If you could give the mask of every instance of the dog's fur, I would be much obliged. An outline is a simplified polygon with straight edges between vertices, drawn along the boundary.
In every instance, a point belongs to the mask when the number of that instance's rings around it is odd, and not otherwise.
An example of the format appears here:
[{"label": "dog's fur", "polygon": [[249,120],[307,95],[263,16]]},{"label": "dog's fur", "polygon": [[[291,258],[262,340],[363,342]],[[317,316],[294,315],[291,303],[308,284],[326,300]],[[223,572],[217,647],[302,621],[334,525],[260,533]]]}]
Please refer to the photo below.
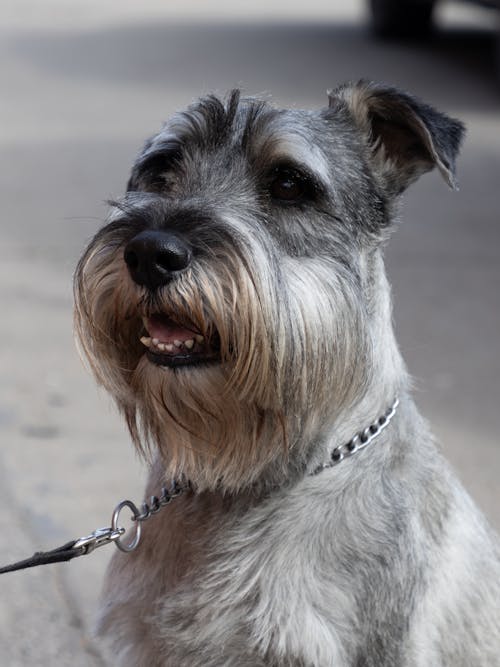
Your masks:
[{"label": "dog's fur", "polygon": [[[396,89],[362,82],[331,91],[328,108],[319,111],[279,110],[233,92],[225,102],[209,96],[173,118],[144,148],[134,165],[125,199],[114,204],[109,223],[96,235],[79,263],[75,283],[77,334],[98,381],[110,391],[127,420],[134,441],[152,464],[147,496],[157,493],[166,479],[188,478],[193,488],[143,525],[143,541],[135,553],[114,555],[106,579],[100,631],[112,639],[121,665],[140,667],[473,667],[500,665],[500,557],[495,537],[434,447],[432,439],[409,394],[409,384],[391,327],[391,302],[382,259],[383,246],[389,236],[399,195],[422,173],[436,166],[449,184],[454,186],[454,167],[463,125]],[[173,368],[153,362],[140,340],[143,324],[163,312],[180,326],[203,335],[218,356],[217,362]],[[138,283],[123,257],[126,247],[145,230],[167,230],[189,248],[190,263],[156,288]],[[313,474],[335,449],[382,414],[398,395],[401,403],[392,422],[369,447],[337,465]]]}]

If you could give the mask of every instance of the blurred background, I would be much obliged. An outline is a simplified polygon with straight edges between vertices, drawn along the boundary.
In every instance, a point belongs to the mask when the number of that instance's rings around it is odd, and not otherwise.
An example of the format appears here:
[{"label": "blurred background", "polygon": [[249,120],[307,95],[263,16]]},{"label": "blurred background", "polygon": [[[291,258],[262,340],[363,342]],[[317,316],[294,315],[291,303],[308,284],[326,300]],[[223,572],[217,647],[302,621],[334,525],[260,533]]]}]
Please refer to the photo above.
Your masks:
[{"label": "blurred background", "polygon": [[[38,549],[49,549],[109,523],[113,506],[122,498],[142,499],[143,469],[107,396],[99,392],[79,361],[72,339],[72,273],[78,256],[105,216],[105,200],[122,194],[132,160],[145,138],[159,128],[162,120],[203,93],[241,86],[247,94],[272,95],[276,104],[315,108],[326,104],[326,90],[348,79],[369,78],[401,86],[467,123],[468,133],[459,164],[460,192],[451,192],[435,172],[425,176],[406,194],[400,226],[387,253],[389,276],[394,288],[396,332],[415,383],[415,397],[457,471],[492,523],[500,529],[498,474],[500,469],[500,59],[497,42],[497,11],[444,0],[435,7],[432,35],[425,39],[382,40],[373,34],[364,0],[311,0],[301,3],[279,0],[255,0],[251,3],[154,0],[0,0],[0,296],[0,564],[26,557]],[[4,667],[71,665],[90,667],[114,664],[91,637],[92,620],[104,570],[113,546],[69,563],[0,577],[0,664]]]}]

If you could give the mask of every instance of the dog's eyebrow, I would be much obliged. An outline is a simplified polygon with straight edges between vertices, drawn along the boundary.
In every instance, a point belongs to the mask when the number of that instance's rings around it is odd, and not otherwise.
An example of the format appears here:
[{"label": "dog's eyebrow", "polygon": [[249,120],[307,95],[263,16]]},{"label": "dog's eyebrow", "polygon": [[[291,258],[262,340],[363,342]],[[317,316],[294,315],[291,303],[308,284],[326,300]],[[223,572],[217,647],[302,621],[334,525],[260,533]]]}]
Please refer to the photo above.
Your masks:
[{"label": "dog's eyebrow", "polygon": [[142,173],[146,171],[155,172],[168,169],[173,163],[181,158],[183,147],[181,142],[176,139],[168,138],[158,142],[154,142],[145,150],[139,156],[136,162],[135,167],[138,173]]}]

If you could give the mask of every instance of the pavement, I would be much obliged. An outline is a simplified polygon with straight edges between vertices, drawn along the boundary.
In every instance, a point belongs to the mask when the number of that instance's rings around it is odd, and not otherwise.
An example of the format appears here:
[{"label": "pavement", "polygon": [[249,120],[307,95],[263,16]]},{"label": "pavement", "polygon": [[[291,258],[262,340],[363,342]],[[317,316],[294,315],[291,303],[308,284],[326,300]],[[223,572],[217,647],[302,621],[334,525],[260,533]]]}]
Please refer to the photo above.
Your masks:
[{"label": "pavement", "polygon": [[[500,87],[495,69],[495,34],[492,14],[444,2],[439,11],[437,37],[429,44],[380,44],[369,35],[362,1],[309,2],[306,7],[282,1],[243,3],[186,0],[181,11],[178,3],[99,0],[1,0],[0,5],[0,176],[0,565],[29,556],[36,550],[52,548],[109,523],[112,509],[121,498],[141,499],[144,472],[109,398],[97,389],[79,359],[72,338],[72,271],[84,245],[105,218],[105,200],[121,194],[132,159],[145,138],[159,127],[162,120],[203,92],[241,86],[249,93],[271,94],[278,104],[314,107],[326,104],[325,90],[347,79],[370,78],[400,85],[467,122],[468,134],[459,163],[460,193],[450,192],[436,173],[424,176],[405,198],[400,225],[387,252],[388,271],[394,288],[395,324],[401,347],[415,381],[415,398],[462,479],[495,528],[500,528],[498,475],[500,468],[500,187]],[[0,580],[0,667],[113,666],[113,659],[92,637],[92,624],[104,570],[113,546],[71,562],[3,576]]]}]

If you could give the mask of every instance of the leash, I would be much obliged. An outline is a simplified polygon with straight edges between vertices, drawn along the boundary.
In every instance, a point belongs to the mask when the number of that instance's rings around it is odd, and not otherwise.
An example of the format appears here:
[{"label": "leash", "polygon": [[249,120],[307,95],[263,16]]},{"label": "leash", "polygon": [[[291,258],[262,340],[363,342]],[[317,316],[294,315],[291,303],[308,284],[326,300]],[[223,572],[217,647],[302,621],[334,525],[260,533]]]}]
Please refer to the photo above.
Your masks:
[{"label": "leash", "polygon": [[[142,522],[147,520],[157,513],[175,498],[192,489],[190,481],[180,483],[174,480],[170,489],[162,487],[160,496],[151,496],[149,503],[145,502],[141,505],[141,510],[130,500],[123,500],[115,508],[112,515],[111,526],[97,529],[88,536],[78,538],[52,550],[44,552],[37,552],[30,558],[0,568],[1,574],[47,564],[70,561],[74,558],[92,553],[97,548],[112,543],[121,551],[127,553],[136,549],[140,542]],[[332,467],[366,447],[387,427],[395,413],[400,401],[396,398],[390,407],[374,422],[358,433],[348,442],[335,448],[331,453],[329,461],[317,467],[311,474],[315,475],[324,470]],[[132,512],[131,520],[134,524],[132,534],[126,539],[127,530],[120,525],[120,516],[123,508],[127,508]]]},{"label": "leash", "polygon": [[[142,523],[158,512],[175,498],[192,488],[189,482],[183,483],[173,482],[170,490],[162,486],[160,497],[152,496],[149,503],[144,502],[141,506],[141,510],[130,500],[123,500],[114,509],[110,527],[99,528],[87,536],[78,538],[52,550],[44,552],[37,552],[30,558],[0,568],[0,574],[52,563],[65,562],[77,557],[89,554],[97,548],[112,543],[122,552],[132,552],[140,543]],[[132,535],[125,539],[126,529],[120,526],[120,514],[124,508],[129,508],[132,514],[131,519],[134,523]]]}]

